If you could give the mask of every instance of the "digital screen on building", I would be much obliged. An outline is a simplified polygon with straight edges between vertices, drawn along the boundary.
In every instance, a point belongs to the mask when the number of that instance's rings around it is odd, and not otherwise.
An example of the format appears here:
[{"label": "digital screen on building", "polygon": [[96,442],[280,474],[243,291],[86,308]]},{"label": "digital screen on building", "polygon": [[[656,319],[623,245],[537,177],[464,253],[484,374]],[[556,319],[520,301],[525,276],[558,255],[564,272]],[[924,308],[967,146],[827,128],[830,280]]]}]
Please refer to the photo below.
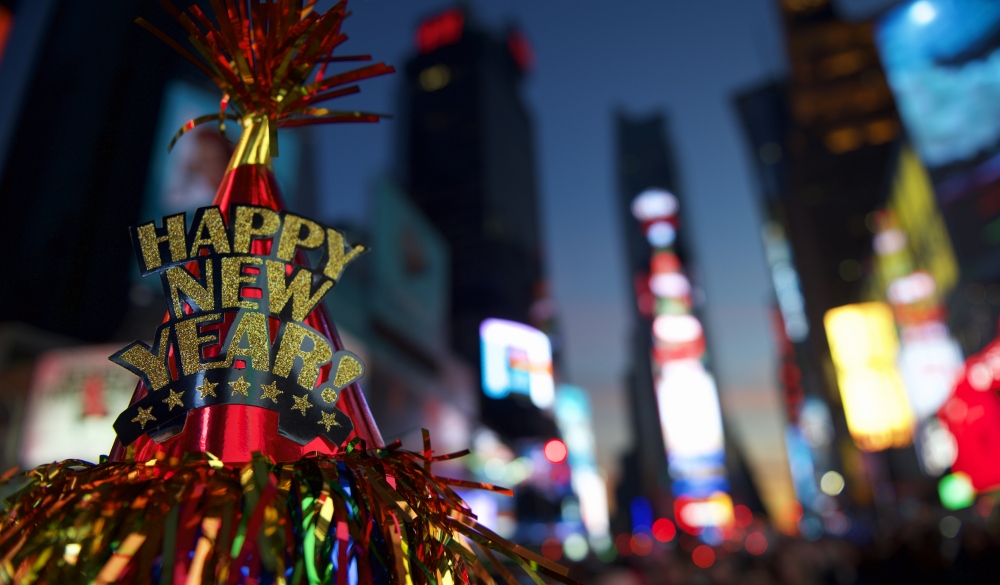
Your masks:
[{"label": "digital screen on building", "polygon": [[[166,84],[156,132],[146,195],[143,202],[142,217],[149,218],[183,212],[191,212],[200,207],[210,205],[222,180],[231,156],[234,142],[239,137],[240,127],[237,122],[227,122],[225,135],[220,134],[218,124],[206,123],[196,127],[179,138],[168,153],[167,147],[176,132],[190,120],[219,110],[219,99],[217,93],[188,82],[176,80]],[[285,203],[294,209],[300,173],[300,142],[294,134],[284,132],[280,137],[280,156],[273,158],[274,173],[281,187]]]},{"label": "digital screen on building", "polygon": [[885,70],[909,135],[926,163],[932,168],[975,159],[1000,150],[1000,34],[1000,4],[994,0],[918,0],[904,3],[885,15],[878,24],[876,36]]},{"label": "digital screen on building", "polygon": [[849,432],[859,448],[868,451],[878,451],[893,447],[902,447],[910,444],[915,421],[897,365],[899,345],[892,309],[886,303],[871,302],[841,306],[826,312],[824,322]]},{"label": "digital screen on building", "polygon": [[550,340],[543,332],[524,324],[500,319],[486,319],[480,327],[483,390],[488,397],[500,399],[513,394],[528,395],[535,406],[545,408],[552,406],[555,396],[552,368],[552,353]]},{"label": "digital screen on building", "polygon": [[27,401],[23,440],[19,456],[22,466],[29,468],[59,460],[77,459],[98,463],[100,455],[108,453],[116,437],[112,424],[117,416],[127,408],[138,380],[136,376],[108,360],[108,356],[119,350],[117,346],[91,346],[44,353],[36,362]]},{"label": "digital screen on building", "polygon": [[1000,4],[994,0],[920,0],[902,3],[878,21],[876,36],[885,71],[908,135],[933,178],[935,192],[950,233],[955,252],[964,273],[980,280],[1000,279],[1000,103]]}]

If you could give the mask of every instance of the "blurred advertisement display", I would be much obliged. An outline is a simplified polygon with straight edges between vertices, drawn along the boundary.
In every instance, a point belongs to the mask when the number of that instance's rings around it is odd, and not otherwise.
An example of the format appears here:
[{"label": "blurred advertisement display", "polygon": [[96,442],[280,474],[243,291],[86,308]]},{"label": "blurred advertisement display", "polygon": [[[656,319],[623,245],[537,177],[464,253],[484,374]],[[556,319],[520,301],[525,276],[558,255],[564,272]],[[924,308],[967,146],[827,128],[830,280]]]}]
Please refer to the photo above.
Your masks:
[{"label": "blurred advertisement display", "polygon": [[968,477],[974,489],[979,492],[1000,488],[1000,466],[996,463],[1000,455],[1000,399],[996,396],[1000,388],[1000,341],[994,340],[981,352],[969,358],[951,396],[939,410],[938,417],[942,425],[953,437],[957,451],[951,469],[953,473],[961,473]]},{"label": "blurred advertisement display", "polygon": [[734,522],[734,510],[733,503],[729,495],[720,491],[701,498],[679,496],[675,499],[674,506],[676,522],[681,528],[690,533],[700,533],[708,528],[732,526]]},{"label": "blurred advertisement display", "polygon": [[912,441],[914,421],[913,415],[897,365],[898,341],[891,308],[885,303],[871,302],[843,306],[826,311],[824,322],[849,431],[856,445],[864,451],[878,451],[893,447],[908,446]]},{"label": "blurred advertisement display", "polygon": [[663,369],[657,388],[657,395],[665,442],[672,467],[685,467],[692,461],[699,461],[719,455],[724,455],[724,442],[722,421],[717,389],[714,380],[698,360],[682,360],[669,363]]},{"label": "blurred advertisement display", "polygon": [[374,258],[374,282],[371,300],[372,310],[380,328],[387,329],[415,347],[425,347],[435,353],[443,352],[447,344],[446,332],[449,282],[449,257],[448,244],[441,234],[409,199],[389,181],[382,179],[374,188],[372,246]]},{"label": "blurred advertisement display", "polygon": [[785,442],[796,499],[805,507],[813,508],[816,504],[819,493],[815,468],[810,445],[801,429],[798,425],[787,425],[785,433]]},{"label": "blurred advertisement display", "polygon": [[994,0],[916,0],[903,3],[885,14],[878,22],[876,36],[885,70],[909,136],[933,176],[937,194],[954,240],[955,250],[963,265],[980,278],[997,278],[1000,272],[996,259],[1000,251],[1000,79],[1000,4]]},{"label": "blurred advertisement display", "polygon": [[806,340],[809,332],[808,321],[805,312],[805,302],[801,289],[799,276],[795,268],[790,246],[782,226],[778,221],[767,221],[762,231],[765,248],[765,253],[771,272],[774,289],[782,319],[785,334],[791,342],[801,342]]},{"label": "blurred advertisement display", "polygon": [[126,409],[139,378],[109,361],[107,357],[118,350],[113,346],[90,346],[44,353],[36,363],[28,398],[20,459],[23,467],[29,468],[59,460],[78,459],[95,462],[109,450],[116,436],[112,424],[120,412]]},{"label": "blurred advertisement display", "polygon": [[[191,212],[200,207],[210,205],[225,173],[233,148],[234,141],[240,134],[240,123],[227,121],[225,133],[220,133],[218,124],[207,123],[196,127],[179,138],[169,152],[163,147],[154,149],[141,218],[151,218],[183,212]],[[177,132],[191,119],[220,110],[218,92],[182,80],[173,80],[165,88],[154,144],[168,145]],[[274,172],[281,186],[284,201],[291,208],[295,207],[299,175],[300,144],[294,134],[281,134],[280,156],[273,158]]]},{"label": "blurred advertisement display", "polygon": [[992,0],[918,0],[904,3],[884,16],[878,26],[877,39],[891,86],[896,94],[899,110],[909,129],[909,134],[924,160],[932,167],[972,160],[986,153],[994,153],[1000,141],[1000,40],[996,37],[1000,28],[1000,4]]},{"label": "blurred advertisement display", "polygon": [[953,288],[958,278],[958,268],[947,232],[933,196],[932,186],[924,168],[910,148],[904,146],[899,155],[887,208],[874,215],[873,263],[876,282],[891,306],[900,337],[900,346],[897,364],[917,426],[914,440],[921,467],[927,475],[938,476],[946,470],[954,453],[953,441],[948,432],[937,424],[934,415],[949,397],[963,361],[960,345],[951,337],[945,321],[944,294]]},{"label": "blurred advertisement display", "polygon": [[599,471],[596,460],[596,448],[593,430],[593,418],[588,395],[584,389],[566,384],[560,384],[557,389],[554,409],[556,420],[568,451],[566,457],[572,472],[572,487],[579,503],[579,514],[592,544],[596,549],[602,549],[610,544],[609,510],[606,483]]},{"label": "blurred advertisement display", "polygon": [[521,323],[497,319],[487,319],[481,324],[480,333],[482,352],[483,391],[491,398],[504,398],[512,393],[527,395],[538,409],[552,407],[555,397],[551,345],[548,337],[539,330]]},{"label": "blurred advertisement display", "polygon": [[[637,288],[640,311],[652,318],[651,324],[653,375],[661,430],[668,458],[672,493],[685,505],[675,508],[678,525],[689,532],[702,534],[706,527],[725,528],[732,524],[732,503],[727,493],[729,486],[726,477],[723,425],[717,388],[714,379],[705,366],[706,344],[703,325],[693,311],[692,286],[677,250],[677,233],[680,224],[678,199],[665,189],[651,188],[640,193],[633,199],[631,210],[652,250],[648,281]],[[681,520],[681,512],[690,517],[689,521]]]}]

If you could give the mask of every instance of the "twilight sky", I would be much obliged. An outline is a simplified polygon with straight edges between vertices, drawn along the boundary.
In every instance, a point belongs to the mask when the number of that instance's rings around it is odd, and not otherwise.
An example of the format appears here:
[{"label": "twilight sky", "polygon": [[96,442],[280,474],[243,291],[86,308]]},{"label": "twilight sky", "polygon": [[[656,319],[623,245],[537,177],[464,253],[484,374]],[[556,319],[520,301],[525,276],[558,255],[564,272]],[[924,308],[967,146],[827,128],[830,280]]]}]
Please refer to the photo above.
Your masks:
[{"label": "twilight sky", "polygon": [[[733,93],[782,72],[786,66],[776,4],[773,0],[558,2],[553,0],[480,0],[470,3],[475,18],[492,29],[517,22],[533,46],[538,61],[523,90],[534,119],[547,266],[564,333],[568,380],[590,390],[594,404],[601,464],[614,476],[619,455],[632,442],[623,392],[628,346],[627,303],[632,302],[630,278],[621,266],[625,254],[615,208],[613,110],[619,107],[634,115],[665,111],[680,170],[682,204],[687,207],[687,235],[707,299],[707,328],[727,429],[752,461],[756,481],[769,505],[778,506],[791,495],[782,437],[783,422],[774,371],[773,345],[766,320],[770,289],[760,240],[754,176],[732,103]],[[375,177],[393,168],[396,131],[392,120],[380,124],[320,128],[322,219],[366,222],[365,195]],[[367,53],[400,69],[414,50],[413,31],[423,17],[451,4],[442,0],[352,0],[345,31],[352,39],[342,47],[344,54]],[[397,111],[398,75],[364,82],[361,94],[335,104],[339,108],[353,107],[391,113]]]}]

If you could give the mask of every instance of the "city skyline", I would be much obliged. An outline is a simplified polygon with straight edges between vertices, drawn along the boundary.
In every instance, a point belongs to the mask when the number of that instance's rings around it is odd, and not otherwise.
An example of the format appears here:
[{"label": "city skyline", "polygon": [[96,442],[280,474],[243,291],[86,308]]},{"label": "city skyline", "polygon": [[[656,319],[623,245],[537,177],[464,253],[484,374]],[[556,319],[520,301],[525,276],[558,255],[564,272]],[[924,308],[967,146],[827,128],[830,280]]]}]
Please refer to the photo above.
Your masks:
[{"label": "city skyline", "polygon": [[[708,300],[707,322],[727,422],[755,466],[785,464],[781,434],[780,400],[774,378],[774,352],[765,314],[771,297],[758,230],[759,221],[753,180],[731,100],[736,91],[784,72],[783,47],[772,3],[762,0],[750,3],[728,2],[727,11],[689,5],[636,7],[607,14],[587,9],[568,14],[555,7],[508,3],[472,4],[472,14],[491,28],[517,23],[533,46],[537,63],[525,83],[527,103],[536,127],[546,260],[566,344],[566,368],[571,381],[589,389],[594,398],[600,444],[600,462],[614,473],[618,457],[630,442],[624,394],[630,291],[624,285],[622,235],[613,218],[614,181],[613,121],[616,108],[640,115],[662,110],[672,119],[670,139],[676,147],[685,202],[689,201],[693,257]],[[396,169],[396,119],[374,126],[321,129],[317,143],[333,157],[321,162],[322,215],[357,222],[366,222],[365,194],[374,176]],[[351,4],[349,53],[369,53],[399,67],[415,52],[414,33],[421,19],[451,5],[440,2],[411,3],[403,9],[373,2]],[[398,113],[398,75],[374,81],[348,103],[371,110]],[[782,501],[791,495],[785,479],[756,476],[763,491]],[[605,46],[602,38],[625,40],[625,44]]]}]

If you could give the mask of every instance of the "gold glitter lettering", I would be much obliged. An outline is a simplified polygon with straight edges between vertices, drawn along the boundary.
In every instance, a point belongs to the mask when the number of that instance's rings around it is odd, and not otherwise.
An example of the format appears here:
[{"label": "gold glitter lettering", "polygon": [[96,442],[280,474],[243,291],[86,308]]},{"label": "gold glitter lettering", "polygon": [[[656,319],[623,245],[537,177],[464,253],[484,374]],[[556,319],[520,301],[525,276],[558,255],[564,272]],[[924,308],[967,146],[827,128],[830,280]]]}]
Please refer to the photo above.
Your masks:
[{"label": "gold glitter lettering", "polygon": [[159,342],[155,348],[155,353],[139,342],[134,343],[118,355],[114,361],[133,371],[138,370],[148,381],[153,391],[158,390],[168,384],[170,380],[167,364],[168,346],[170,327],[165,327],[161,330]]},{"label": "gold glitter lettering", "polygon": [[[252,367],[259,371],[268,371],[270,363],[270,342],[266,317],[264,314],[255,312],[244,312],[237,324],[227,351],[226,368],[231,368],[236,356],[242,356],[251,358]],[[247,345],[243,347],[242,342],[245,337],[247,341]]]},{"label": "gold glitter lettering", "polygon": [[352,261],[360,254],[365,251],[365,247],[361,245],[354,246],[349,249],[345,244],[343,234],[333,229],[327,229],[327,257],[326,264],[323,271],[326,276],[335,281],[339,280],[342,273],[347,264]]},{"label": "gold glitter lettering", "polygon": [[328,403],[333,403],[337,401],[338,397],[338,393],[332,388],[327,387],[322,390],[321,396],[324,401]]},{"label": "gold glitter lettering", "polygon": [[194,374],[199,371],[223,367],[227,367],[225,360],[205,363],[201,363],[202,359],[201,346],[218,342],[218,332],[212,332],[206,335],[199,335],[201,323],[210,323],[219,321],[221,317],[220,313],[195,316],[175,324],[175,328],[182,369],[185,376]]},{"label": "gold glitter lettering", "polygon": [[292,318],[297,321],[303,321],[309,313],[320,301],[324,295],[334,284],[330,281],[324,281],[314,295],[310,296],[312,275],[308,270],[299,270],[290,283],[286,281],[285,263],[269,260],[266,262],[267,270],[269,297],[269,307],[272,314],[280,314],[291,298],[292,304]]},{"label": "gold glitter lettering", "polygon": [[259,265],[263,262],[261,258],[253,256],[230,256],[221,259],[222,308],[233,308],[258,309],[259,305],[256,301],[240,299],[240,291],[243,284],[256,285],[259,275],[243,274],[244,265]]},{"label": "gold glitter lettering", "polygon": [[[277,232],[281,223],[279,215],[274,211],[269,209],[256,207],[242,207],[237,207],[234,222],[233,252],[246,254],[250,252],[251,239],[255,236],[262,237],[271,236]],[[260,218],[260,225],[255,227],[256,218]]]},{"label": "gold glitter lettering", "polygon": [[[297,380],[298,384],[307,390],[311,390],[315,387],[319,374],[320,366],[328,363],[332,356],[332,349],[328,341],[316,333],[294,323],[289,322],[285,325],[285,330],[281,340],[278,353],[274,363],[273,374],[287,378],[290,374],[295,358],[301,358],[302,364]],[[313,348],[309,350],[302,349],[302,343],[308,337],[313,343]]]},{"label": "gold glitter lettering", "polygon": [[166,275],[173,306],[175,317],[179,319],[184,316],[180,293],[182,293],[187,301],[194,304],[198,310],[205,311],[214,310],[213,277],[213,263],[210,259],[201,263],[205,277],[205,287],[183,266],[172,267],[166,270]]},{"label": "gold glitter lettering", "polygon": [[[284,223],[278,245],[277,254],[278,258],[287,262],[291,261],[297,248],[315,249],[322,245],[324,238],[324,230],[319,224],[304,218],[287,213],[284,217]],[[302,228],[306,228],[306,236],[302,236]]]},{"label": "gold glitter lettering", "polygon": [[159,235],[154,222],[149,222],[138,227],[137,232],[144,264],[146,270],[153,270],[163,265],[159,247],[161,243],[168,242],[172,262],[188,259],[185,231],[185,214],[180,214],[165,218],[167,235]]},{"label": "gold glitter lettering", "polygon": [[[220,210],[216,207],[206,208],[200,219],[198,225],[193,233],[190,257],[196,257],[203,246],[210,245],[217,254],[230,253],[230,248],[227,233]],[[208,237],[203,237],[206,228],[208,232]]]}]

